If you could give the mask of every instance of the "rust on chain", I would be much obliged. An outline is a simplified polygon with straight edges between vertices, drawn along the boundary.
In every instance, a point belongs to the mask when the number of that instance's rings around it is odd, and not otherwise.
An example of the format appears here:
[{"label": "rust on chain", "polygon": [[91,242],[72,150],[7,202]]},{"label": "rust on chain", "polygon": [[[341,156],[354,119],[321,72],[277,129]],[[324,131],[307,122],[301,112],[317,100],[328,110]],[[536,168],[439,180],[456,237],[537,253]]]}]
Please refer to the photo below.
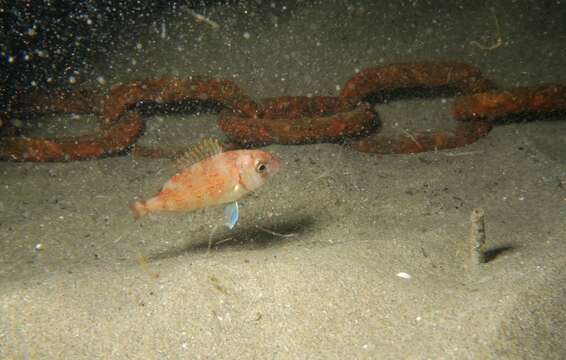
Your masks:
[{"label": "rust on chain", "polygon": [[372,94],[382,92],[389,92],[395,90],[408,90],[416,88],[452,88],[468,94],[484,91],[492,88],[493,84],[482,76],[481,72],[477,67],[461,62],[454,61],[452,62],[441,62],[437,63],[431,62],[393,64],[367,68],[354,75],[345,85],[340,94],[342,101],[350,103],[357,103]]},{"label": "rust on chain", "polygon": [[512,114],[566,111],[566,86],[560,85],[545,85],[534,87],[521,87],[503,91],[489,91],[457,98],[453,104],[452,111],[454,118],[458,120],[480,120],[484,121],[488,120],[492,121]]},{"label": "rust on chain", "polygon": [[[430,91],[444,92],[448,90],[462,94],[474,93],[492,88],[492,83],[488,80],[484,79],[479,69],[466,63],[456,62],[446,62],[444,63],[421,63],[388,65],[366,69],[357,74],[347,82],[340,96],[343,102],[354,103],[362,100],[375,93],[385,94],[396,91],[405,91],[409,94],[411,90],[425,88]],[[464,146],[472,143],[489,133],[491,126],[483,123],[474,124],[459,124],[454,129],[442,131],[428,131],[418,130],[410,134],[391,137],[374,134],[362,139],[349,142],[352,148],[363,152],[381,154],[414,153],[439,150]]]},{"label": "rust on chain", "polygon": [[275,144],[301,144],[323,142],[336,142],[341,141],[345,138],[365,134],[371,131],[377,126],[376,115],[368,104],[362,104],[358,106],[346,106],[336,97],[290,97],[268,98],[259,102],[255,117],[243,116],[230,111],[221,112],[218,121],[218,125],[230,140],[243,146]]},{"label": "rust on chain", "polygon": [[179,103],[187,101],[200,101],[215,102],[238,112],[251,115],[255,113],[255,104],[244,91],[231,81],[223,79],[195,76],[183,79],[172,77],[165,77],[142,80],[114,86],[105,98],[102,114],[104,124],[110,124],[125,111],[141,103],[151,103],[162,104]]},{"label": "rust on chain", "polygon": [[[363,69],[347,81],[338,97],[296,97],[290,96],[253,101],[236,83],[226,79],[197,76],[184,78],[168,77],[153,78],[116,85],[105,95],[95,90],[72,90],[50,95],[32,94],[17,100],[7,113],[0,114],[0,159],[20,161],[57,161],[89,159],[131,151],[132,155],[158,157],[175,157],[179,151],[171,149],[152,149],[134,144],[142,130],[140,115],[134,108],[142,104],[168,104],[188,102],[204,102],[217,104],[222,109],[217,123],[232,142],[230,146],[248,146],[274,143],[289,144],[301,144],[317,142],[340,142],[349,138],[352,148],[371,153],[411,153],[465,146],[486,135],[491,128],[490,121],[513,114],[564,111],[566,107],[566,85],[545,85],[537,87],[496,90],[491,82],[484,78],[477,67],[461,62],[448,62],[429,62],[393,64]],[[452,110],[455,120],[477,120],[470,122],[461,122],[452,129],[444,131],[419,131],[399,137],[385,137],[375,133],[360,139],[378,128],[375,108],[367,102],[375,102],[375,95],[407,92],[410,96],[415,89],[438,90],[454,90],[459,96],[455,100]],[[43,114],[47,112],[80,113],[93,113],[100,116],[102,125],[98,133],[90,136],[66,137],[46,139],[18,136],[19,129],[12,124],[11,119],[21,113]]]},{"label": "rust on chain", "polygon": [[[487,90],[493,88],[493,84],[483,77],[479,69],[471,65],[460,62],[445,62],[439,63],[424,62],[420,63],[407,63],[387,65],[365,69],[352,77],[346,84],[339,98],[345,103],[354,103],[363,101],[372,95],[378,93],[382,95],[400,91],[410,92],[416,89],[438,90],[438,92],[447,90],[462,94],[469,94]],[[407,154],[446,149],[468,145],[489,133],[491,126],[484,124],[459,124],[453,130],[439,131],[428,131],[418,130],[410,134],[393,137],[380,135],[379,133],[370,135],[362,139],[350,141],[350,145],[358,151],[377,154]]]},{"label": "rust on chain", "polygon": [[51,139],[18,137],[2,137],[0,143],[0,159],[15,161],[61,161],[84,160],[92,159],[124,152],[137,138],[142,128],[140,116],[138,112],[127,112],[120,120],[108,128],[95,135],[73,137],[73,136]]}]

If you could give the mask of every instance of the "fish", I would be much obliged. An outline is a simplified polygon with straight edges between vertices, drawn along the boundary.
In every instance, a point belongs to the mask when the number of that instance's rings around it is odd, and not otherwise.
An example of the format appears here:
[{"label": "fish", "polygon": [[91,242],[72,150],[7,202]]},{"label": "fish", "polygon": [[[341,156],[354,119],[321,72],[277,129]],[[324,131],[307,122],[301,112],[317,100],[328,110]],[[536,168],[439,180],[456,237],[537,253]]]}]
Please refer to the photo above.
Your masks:
[{"label": "fish", "polygon": [[279,158],[267,152],[259,150],[241,150],[225,151],[217,139],[205,139],[177,160],[179,171],[165,183],[160,191],[154,196],[144,201],[136,201],[130,205],[134,218],[138,219],[152,213],[173,212],[189,212],[222,204],[227,204],[224,211],[226,219],[226,225],[231,229],[235,226],[239,218],[239,207],[237,201],[244,196],[256,190],[268,182],[280,170],[282,162]]}]

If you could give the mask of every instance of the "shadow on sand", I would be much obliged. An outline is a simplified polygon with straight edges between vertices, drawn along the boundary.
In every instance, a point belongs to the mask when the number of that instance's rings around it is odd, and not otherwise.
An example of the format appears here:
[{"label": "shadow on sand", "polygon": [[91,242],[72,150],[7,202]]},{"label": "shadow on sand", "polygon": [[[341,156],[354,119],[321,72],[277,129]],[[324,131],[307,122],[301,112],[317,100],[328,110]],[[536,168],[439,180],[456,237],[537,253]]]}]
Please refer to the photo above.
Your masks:
[{"label": "shadow on sand", "polygon": [[288,218],[282,223],[276,225],[258,224],[254,225],[248,224],[238,227],[234,230],[227,232],[227,229],[211,230],[210,234],[200,234],[196,237],[191,239],[190,243],[180,246],[174,247],[166,251],[148,256],[148,261],[154,261],[181,256],[186,253],[205,253],[211,250],[229,250],[233,251],[242,250],[258,250],[273,247],[279,247],[289,243],[294,242],[310,231],[316,221],[312,216],[292,217]]},{"label": "shadow on sand", "polygon": [[509,253],[518,250],[518,246],[505,245],[501,245],[503,246],[495,247],[484,252],[485,262],[488,263],[494,260],[499,256],[504,253]]}]

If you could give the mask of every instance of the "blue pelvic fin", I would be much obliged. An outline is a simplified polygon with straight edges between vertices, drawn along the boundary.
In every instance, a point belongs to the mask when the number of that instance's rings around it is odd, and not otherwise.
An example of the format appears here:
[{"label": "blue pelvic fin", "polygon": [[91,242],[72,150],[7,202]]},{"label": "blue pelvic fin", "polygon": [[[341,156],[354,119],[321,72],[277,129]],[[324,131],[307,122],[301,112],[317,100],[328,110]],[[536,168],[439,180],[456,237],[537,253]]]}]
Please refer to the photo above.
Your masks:
[{"label": "blue pelvic fin", "polygon": [[238,203],[235,201],[230,203],[226,206],[224,210],[224,214],[226,219],[226,225],[229,229],[233,229],[237,223],[239,218],[239,210]]}]

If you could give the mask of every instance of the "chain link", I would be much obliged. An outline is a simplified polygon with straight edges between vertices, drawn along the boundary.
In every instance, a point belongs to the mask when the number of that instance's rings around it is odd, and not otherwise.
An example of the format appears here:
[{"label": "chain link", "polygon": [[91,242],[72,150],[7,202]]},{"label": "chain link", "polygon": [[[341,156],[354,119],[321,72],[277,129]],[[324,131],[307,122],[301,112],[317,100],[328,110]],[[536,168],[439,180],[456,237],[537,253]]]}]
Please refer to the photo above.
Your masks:
[{"label": "chain link", "polygon": [[[353,148],[363,152],[385,154],[423,152],[465,146],[488,134],[494,120],[514,114],[566,111],[566,87],[557,85],[496,90],[492,82],[484,78],[478,68],[462,62],[423,62],[394,64],[364,69],[347,81],[338,97],[286,96],[255,101],[235,83],[225,79],[197,76],[181,79],[173,77],[154,78],[116,85],[105,95],[97,91],[82,90],[61,92],[53,95],[31,94],[14,105],[11,113],[0,114],[0,159],[16,161],[63,161],[91,159],[130,151],[134,155],[153,157],[176,157],[181,152],[168,149],[149,149],[134,144],[143,128],[137,106],[141,104],[168,104],[192,101],[221,106],[217,124],[231,142],[232,147],[246,147],[273,144],[303,144],[325,142],[346,143]],[[456,97],[452,109],[452,115],[458,122],[454,129],[442,131],[418,131],[396,137],[384,137],[377,132],[379,126],[375,106],[385,97],[392,99],[405,99],[415,90],[425,90],[429,97],[448,93]],[[44,139],[19,136],[10,118],[21,113],[96,113],[101,119],[100,131],[90,136]]]}]

